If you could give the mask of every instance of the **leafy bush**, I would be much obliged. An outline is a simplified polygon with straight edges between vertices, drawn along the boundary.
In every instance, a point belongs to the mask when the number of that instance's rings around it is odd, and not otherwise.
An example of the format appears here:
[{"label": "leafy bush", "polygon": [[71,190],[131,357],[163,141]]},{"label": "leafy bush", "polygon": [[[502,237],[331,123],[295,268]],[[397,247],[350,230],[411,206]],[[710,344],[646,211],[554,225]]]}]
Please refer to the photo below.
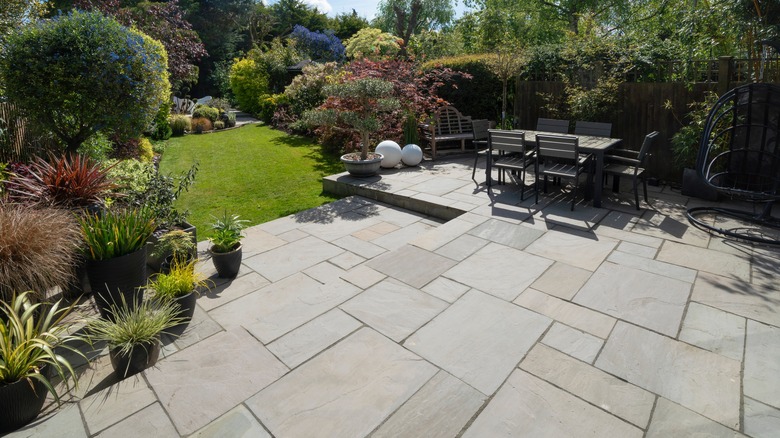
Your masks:
[{"label": "leafy bush", "polygon": [[31,290],[35,291],[39,300],[49,290],[56,286],[65,286],[71,281],[80,243],[80,233],[74,216],[65,210],[54,208],[39,208],[20,205],[4,205],[0,210],[0,277],[0,298],[7,303],[15,293]]},{"label": "leafy bush", "polygon": [[66,155],[59,157],[52,157],[51,162],[39,157],[21,172],[17,172],[5,183],[9,199],[13,202],[51,206],[76,210],[103,204],[105,199],[116,186],[110,180],[105,169],[97,162],[87,157],[76,155]]},{"label": "leafy bush", "polygon": [[172,134],[172,130],[168,120],[169,120],[170,114],[171,102],[167,101],[160,106],[153,123],[153,126],[149,133],[150,137],[155,140],[166,140],[170,138]]},{"label": "leafy bush", "polygon": [[401,39],[389,33],[382,32],[382,30],[375,28],[363,28],[345,42],[347,56],[351,59],[358,59],[367,58],[373,60],[378,60],[391,58],[397,54],[400,50]]},{"label": "leafy bush", "polygon": [[49,129],[66,144],[69,152],[75,152],[83,142],[98,131],[112,132],[124,137],[136,137],[150,125],[161,105],[169,99],[170,85],[168,81],[166,52],[160,43],[135,30],[122,26],[114,20],[96,13],[75,12],[23,26],[8,37],[0,63],[0,77],[4,77],[7,99],[25,110],[33,123],[44,129]]},{"label": "leafy bush", "polygon": [[114,148],[114,144],[108,136],[101,132],[97,132],[83,143],[78,150],[79,154],[87,156],[96,161],[106,161],[112,153]]},{"label": "leafy bush", "polygon": [[213,128],[213,124],[209,119],[205,118],[193,118],[191,121],[191,128],[192,132],[199,134],[207,131],[211,131]]},{"label": "leafy bush", "polygon": [[113,148],[109,156],[111,159],[141,159],[141,151],[140,138],[120,138],[117,136],[112,137]]},{"label": "leafy bush", "polygon": [[197,105],[193,111],[192,116],[193,119],[200,118],[205,118],[213,123],[218,120],[220,113],[219,109],[215,108],[205,105]]},{"label": "leafy bush", "polygon": [[209,106],[219,110],[220,114],[229,112],[230,108],[230,103],[227,99],[219,98],[214,98],[209,102]]},{"label": "leafy bush", "polygon": [[143,248],[155,229],[155,221],[154,212],[150,209],[145,208],[141,209],[109,209],[99,214],[89,214],[79,218],[83,237],[86,246],[85,251],[91,260],[105,260],[129,254]]},{"label": "leafy bush", "polygon": [[222,120],[214,122],[214,129],[216,130],[220,130],[225,128],[225,124]]},{"label": "leafy bush", "polygon": [[311,64],[304,67],[301,75],[295,77],[292,82],[284,91],[284,99],[278,99],[274,102],[277,107],[283,105],[287,104],[287,115],[294,119],[298,119],[302,116],[304,112],[315,108],[320,105],[325,101],[326,96],[323,91],[323,87],[330,83],[334,83],[336,74],[338,69],[338,64],[332,62],[321,64]]},{"label": "leafy bush", "polygon": [[[679,168],[693,168],[696,162],[701,140],[705,129],[706,121],[710,111],[719,98],[718,94],[714,92],[709,92],[705,94],[704,100],[693,102],[688,105],[689,111],[685,116],[686,123],[680,120],[676,114],[674,114],[675,119],[683,126],[671,137],[671,147],[675,165]],[[672,106],[670,101],[665,102],[665,108],[671,110]]]},{"label": "leafy bush", "polygon": [[154,157],[154,153],[153,149],[152,144],[147,138],[141,138],[139,141],[139,158],[141,161],[149,163],[153,161]]},{"label": "leafy bush", "polygon": [[487,119],[496,120],[500,119],[501,96],[502,92],[500,80],[484,62],[491,55],[464,55],[464,56],[441,58],[423,63],[423,70],[428,72],[432,69],[444,67],[467,74],[469,75],[457,75],[453,77],[448,87],[442,87],[439,91],[439,96],[464,113],[475,119]]},{"label": "leafy bush", "polygon": [[334,35],[332,31],[318,32],[320,31],[311,31],[303,26],[296,24],[292,32],[289,37],[296,41],[296,48],[312,60],[319,62],[340,61],[345,58],[345,49],[340,39]]},{"label": "leafy bush", "polygon": [[128,196],[146,191],[154,169],[154,165],[149,162],[145,163],[135,159],[124,160],[109,162],[108,173],[109,178],[117,185],[115,192],[121,195]]},{"label": "leafy bush", "polygon": [[186,261],[196,249],[196,245],[192,234],[179,229],[175,229],[167,232],[161,236],[153,246],[153,250],[148,255],[161,259],[166,257],[172,255],[175,260],[182,261]]},{"label": "leafy bush", "polygon": [[143,190],[129,192],[125,198],[121,199],[122,203],[131,206],[149,208],[153,213],[159,230],[167,230],[187,221],[188,212],[178,210],[173,206],[181,193],[186,191],[194,183],[198,168],[198,163],[195,163],[188,171],[176,177],[156,172],[153,166],[147,167],[145,171],[146,184]]},{"label": "leafy bush", "polygon": [[228,113],[227,116],[226,126],[229,127],[235,127],[236,125],[236,114],[234,113]]},{"label": "leafy bush", "polygon": [[254,59],[244,58],[245,59],[236,60],[231,68],[230,79],[231,89],[241,110],[253,114],[259,114],[259,100],[260,96],[267,94],[269,90],[268,81],[268,73]]},{"label": "leafy bush", "polygon": [[182,115],[172,115],[170,119],[170,126],[172,130],[172,136],[184,136],[185,132],[191,130],[191,120],[189,117]]}]

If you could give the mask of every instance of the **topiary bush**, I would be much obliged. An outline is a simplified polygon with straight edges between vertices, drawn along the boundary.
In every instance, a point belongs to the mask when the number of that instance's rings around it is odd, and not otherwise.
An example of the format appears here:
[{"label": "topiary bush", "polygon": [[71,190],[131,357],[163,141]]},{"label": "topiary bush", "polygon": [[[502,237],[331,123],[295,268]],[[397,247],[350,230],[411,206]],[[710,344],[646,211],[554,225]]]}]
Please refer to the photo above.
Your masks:
[{"label": "topiary bush", "polygon": [[183,136],[186,131],[191,131],[191,120],[189,117],[182,115],[173,115],[170,119],[170,126],[172,130],[172,136]]},{"label": "topiary bush", "polygon": [[207,131],[211,131],[213,128],[213,124],[209,119],[205,118],[193,118],[191,122],[191,128],[192,132],[200,134]]},{"label": "topiary bush", "polygon": [[31,122],[54,133],[67,147],[70,152],[75,152],[82,143],[98,131],[110,132],[125,137],[137,137],[152,123],[161,105],[169,99],[170,88],[167,69],[167,56],[162,44],[99,13],[75,11],[69,14],[35,22],[19,28],[7,38],[3,55],[0,59],[0,77],[4,77],[6,97],[25,111]]},{"label": "topiary bush", "polygon": [[139,141],[139,159],[144,162],[152,162],[154,158],[154,154],[153,147],[150,141],[146,138],[141,138]]},{"label": "topiary bush", "polygon": [[193,111],[192,116],[193,119],[198,118],[207,118],[213,123],[219,119],[220,113],[219,109],[215,108],[205,105],[197,105]]},{"label": "topiary bush", "polygon": [[214,122],[213,126],[215,130],[220,130],[225,128],[225,124],[223,121],[219,120],[219,121]]},{"label": "topiary bush", "polygon": [[259,63],[252,59],[244,58],[236,61],[231,68],[230,75],[230,83],[233,94],[241,110],[251,114],[258,114],[260,110],[260,104],[259,100],[260,96],[267,94],[269,90],[268,83],[268,74]]},{"label": "topiary bush", "polygon": [[151,138],[155,140],[166,140],[170,138],[172,134],[172,131],[169,122],[171,103],[172,102],[166,101],[160,107],[155,117],[152,128],[148,133]]}]

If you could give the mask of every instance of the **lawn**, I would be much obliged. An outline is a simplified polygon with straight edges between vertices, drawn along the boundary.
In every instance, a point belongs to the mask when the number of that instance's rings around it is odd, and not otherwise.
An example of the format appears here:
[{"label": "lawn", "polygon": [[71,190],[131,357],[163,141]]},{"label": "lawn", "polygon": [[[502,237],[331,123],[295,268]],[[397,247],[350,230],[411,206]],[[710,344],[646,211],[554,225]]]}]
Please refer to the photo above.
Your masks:
[{"label": "lawn", "polygon": [[308,138],[288,135],[261,125],[248,125],[237,129],[201,135],[191,135],[170,139],[160,162],[160,172],[178,174],[190,168],[194,162],[199,162],[199,170],[193,186],[177,200],[177,208],[190,211],[189,221],[198,228],[198,239],[209,237],[212,218],[226,211],[230,214],[237,214],[248,221],[248,225],[258,224],[330,202],[337,198],[322,192],[322,177],[343,171],[343,167],[338,158],[323,154],[319,146]]}]

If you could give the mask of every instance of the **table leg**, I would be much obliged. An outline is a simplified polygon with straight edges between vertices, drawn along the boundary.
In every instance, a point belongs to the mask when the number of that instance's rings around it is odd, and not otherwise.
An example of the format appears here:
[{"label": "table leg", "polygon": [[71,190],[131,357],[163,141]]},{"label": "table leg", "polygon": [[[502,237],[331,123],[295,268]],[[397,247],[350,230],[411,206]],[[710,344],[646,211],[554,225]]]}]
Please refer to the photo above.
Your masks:
[{"label": "table leg", "polygon": [[601,208],[601,200],[603,180],[603,166],[604,156],[603,152],[595,152],[594,155],[594,159],[596,160],[595,179],[593,186],[593,203],[594,207]]}]

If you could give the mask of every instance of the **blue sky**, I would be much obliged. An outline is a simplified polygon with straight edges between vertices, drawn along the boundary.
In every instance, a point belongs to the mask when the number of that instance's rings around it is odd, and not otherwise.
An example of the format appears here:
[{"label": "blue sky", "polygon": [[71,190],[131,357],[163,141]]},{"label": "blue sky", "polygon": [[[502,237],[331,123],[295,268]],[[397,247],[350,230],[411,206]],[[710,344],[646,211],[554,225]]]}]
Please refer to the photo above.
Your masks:
[{"label": "blue sky", "polygon": [[[379,0],[365,0],[361,1],[351,0],[302,0],[306,3],[312,6],[316,6],[321,12],[325,12],[328,16],[332,17],[345,12],[349,13],[354,9],[359,15],[371,20],[375,14]],[[465,7],[461,0],[456,7],[456,17],[462,16]],[[273,4],[276,0],[268,2]]]}]

